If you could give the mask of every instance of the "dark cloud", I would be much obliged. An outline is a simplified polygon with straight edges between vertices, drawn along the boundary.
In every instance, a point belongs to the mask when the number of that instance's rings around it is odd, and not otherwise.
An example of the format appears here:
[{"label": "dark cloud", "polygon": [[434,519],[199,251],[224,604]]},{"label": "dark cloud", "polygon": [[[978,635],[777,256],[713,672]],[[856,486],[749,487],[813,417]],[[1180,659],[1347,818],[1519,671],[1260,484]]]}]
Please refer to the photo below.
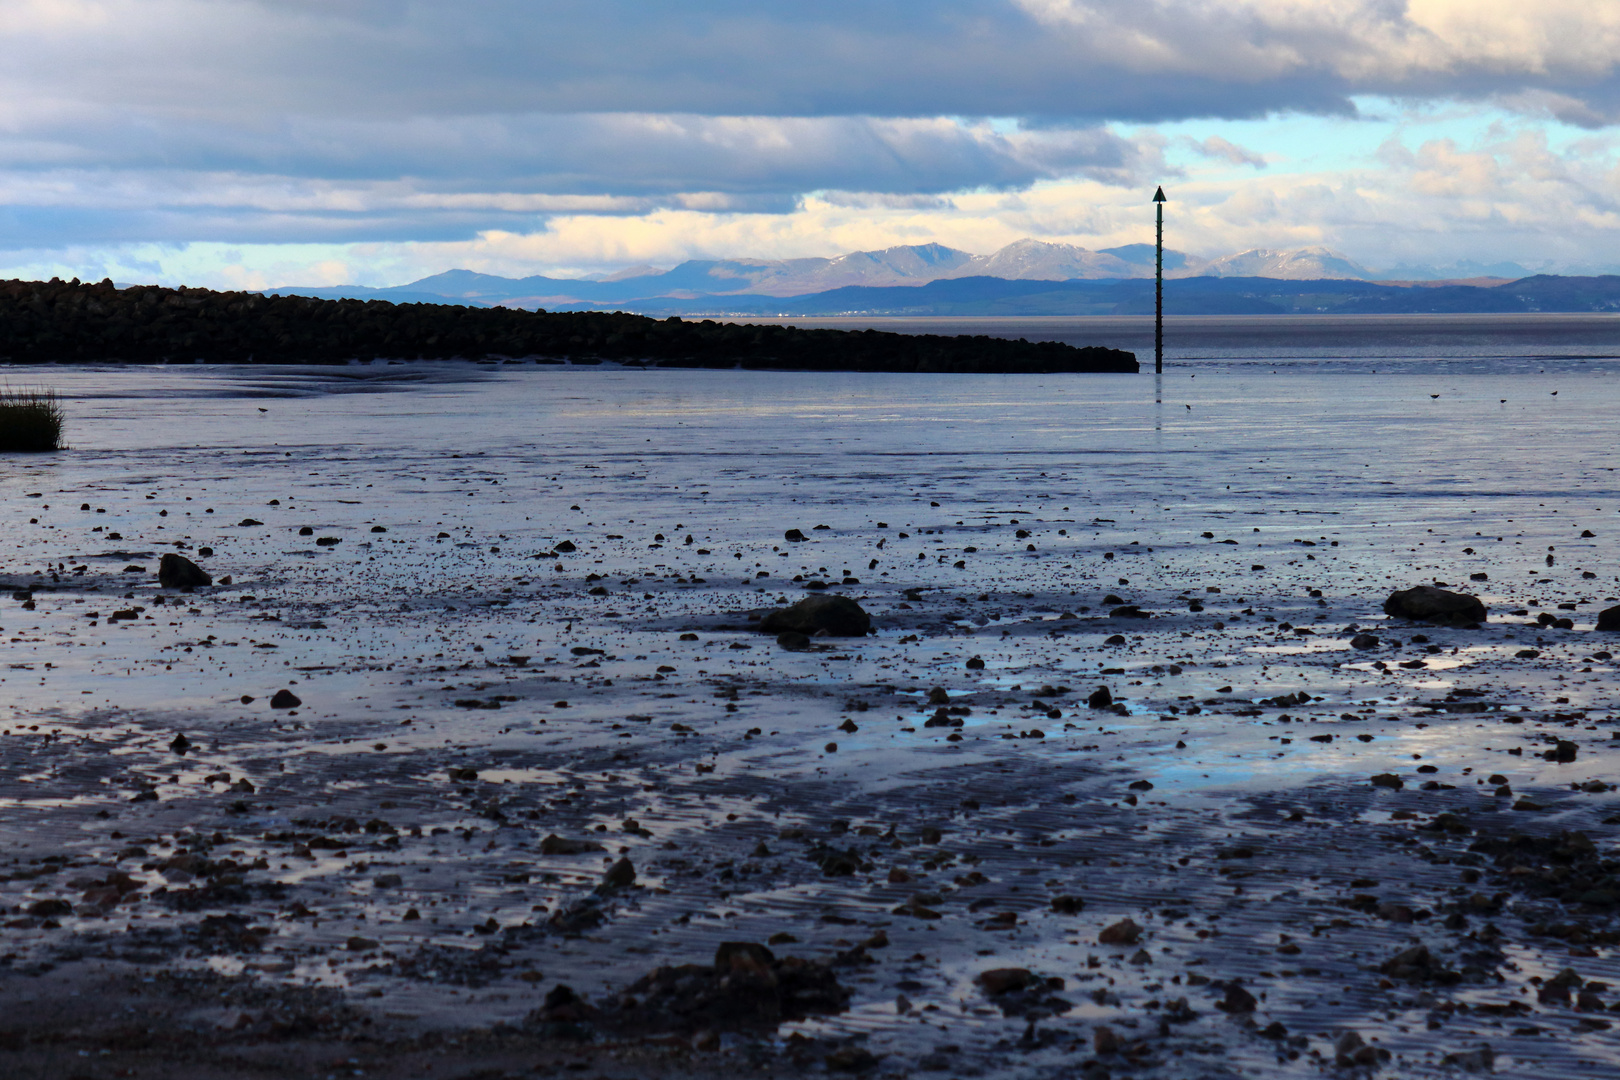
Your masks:
[{"label": "dark cloud", "polygon": [[[785,210],[806,192],[860,193],[859,197],[927,198],[970,189],[1014,189],[1065,175],[1136,184],[1158,163],[1155,147],[1116,136],[1107,123],[1261,117],[1278,111],[1351,115],[1355,95],[1484,100],[1593,127],[1610,123],[1620,102],[1620,33],[1597,5],[1541,0],[1536,34],[1526,34],[1507,0],[1437,0],[1415,11],[1399,0],[1188,0],[827,0],[814,4],[732,0],[457,0],[17,0],[1,25],[0,199],[13,206],[14,246],[57,219],[66,233],[175,239],[320,239],[457,235],[483,228],[531,228],[551,211],[523,196],[607,195],[628,201],[599,210],[617,214],[664,206]],[[1208,145],[1202,152],[1248,162],[1237,147]],[[1016,118],[1015,126],[971,119]]]},{"label": "dark cloud", "polygon": [[[528,113],[670,112],[710,115],[885,116],[992,115],[1147,121],[1203,117],[1250,117],[1270,110],[1345,111],[1353,94],[1500,95],[1540,88],[1591,104],[1616,98],[1615,28],[1597,5],[1548,0],[1531,36],[1501,1],[1425,5],[1445,17],[1422,22],[1399,0],[1356,0],[1302,6],[1294,0],[863,0],[800,4],[698,0],[659,5],[639,0],[459,0],[455,5],[408,0],[305,3],[286,0],[86,0],[72,9],[102,17],[15,19],[0,35],[9,44],[6,79],[52,99],[123,102],[135,108],[261,118],[267,134],[280,115],[310,113],[393,118]],[[29,10],[53,10],[57,4],[36,0]]]},{"label": "dark cloud", "polygon": [[[260,241],[270,234],[303,241],[409,238],[412,221],[435,236],[470,235],[482,229],[533,229],[556,212],[643,213],[665,207],[727,212],[787,212],[808,192],[835,191],[862,197],[927,198],[962,189],[1017,189],[1043,179],[1082,175],[1110,182],[1132,181],[1158,154],[1101,128],[1024,131],[954,121],[839,117],[719,117],[634,114],[501,116],[365,120],[345,117],[291,117],[271,139],[209,121],[185,126],[165,117],[140,124],[86,122],[0,136],[0,161],[11,165],[0,189],[11,207],[40,206],[36,212],[16,211],[0,242],[12,247],[33,245],[42,222],[59,215],[74,236],[103,222],[107,239]],[[52,158],[72,168],[45,168]]]}]

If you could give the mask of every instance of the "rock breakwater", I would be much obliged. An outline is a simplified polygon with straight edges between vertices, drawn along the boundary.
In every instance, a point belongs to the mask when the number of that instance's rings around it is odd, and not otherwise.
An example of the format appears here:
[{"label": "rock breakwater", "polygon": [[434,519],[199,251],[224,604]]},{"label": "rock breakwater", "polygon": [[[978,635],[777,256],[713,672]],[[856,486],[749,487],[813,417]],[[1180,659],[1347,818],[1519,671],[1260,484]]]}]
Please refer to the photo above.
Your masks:
[{"label": "rock breakwater", "polygon": [[17,364],[91,362],[160,363],[332,363],[379,359],[490,359],[607,360],[675,367],[888,372],[1020,373],[1137,372],[1135,354],[1114,349],[979,336],[913,335],[652,318],[621,312],[559,312],[266,295],[195,288],[117,287],[108,279],[95,284],[53,281],[0,281],[0,361]]}]

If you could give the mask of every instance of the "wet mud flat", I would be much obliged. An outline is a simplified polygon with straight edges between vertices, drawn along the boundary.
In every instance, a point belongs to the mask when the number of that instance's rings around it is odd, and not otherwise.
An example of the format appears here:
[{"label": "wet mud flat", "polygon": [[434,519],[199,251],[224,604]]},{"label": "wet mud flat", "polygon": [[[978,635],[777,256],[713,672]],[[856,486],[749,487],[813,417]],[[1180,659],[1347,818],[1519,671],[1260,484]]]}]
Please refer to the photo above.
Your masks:
[{"label": "wet mud flat", "polygon": [[[344,369],[42,372],[69,404],[71,453],[5,460],[0,485],[0,908],[0,1063],[14,1076],[914,1075],[1017,1076],[1615,1075],[1620,925],[1614,635],[1593,629],[1617,594],[1615,477],[1600,446],[1568,437],[1611,416],[1616,393],[1605,370],[1565,370],[1531,385],[1519,375],[1259,375],[1210,364],[1183,378],[940,379],[377,365]],[[873,617],[872,634],[779,644],[760,616],[809,596],[849,596]],[[1490,614],[1478,629],[1411,623],[1381,610],[1393,589],[1439,582],[1481,598]],[[187,594],[156,583],[162,553],[192,557],[216,582]]]}]

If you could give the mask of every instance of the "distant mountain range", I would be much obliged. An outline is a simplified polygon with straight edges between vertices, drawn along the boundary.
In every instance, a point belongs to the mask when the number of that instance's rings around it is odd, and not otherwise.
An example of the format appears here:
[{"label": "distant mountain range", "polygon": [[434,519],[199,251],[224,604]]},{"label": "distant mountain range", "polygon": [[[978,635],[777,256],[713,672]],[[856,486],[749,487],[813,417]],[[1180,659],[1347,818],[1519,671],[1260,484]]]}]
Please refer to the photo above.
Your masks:
[{"label": "distant mountain range", "polygon": [[[984,257],[936,244],[895,247],[828,258],[777,260],[690,260],[668,270],[643,265],[600,278],[502,277],[455,269],[398,287],[280,287],[265,292],[323,297],[565,310],[621,310],[660,315],[1045,315],[1132,314],[1152,311],[1153,245],[1140,244],[1097,250],[1025,239]],[[1620,277],[1515,276],[1520,267],[1500,263],[1488,269],[1508,273],[1445,281],[1414,267],[1400,267],[1400,280],[1390,280],[1328,248],[1313,247],[1287,251],[1255,249],[1211,260],[1166,251],[1167,311],[1180,314],[1409,312],[1620,311]]]}]

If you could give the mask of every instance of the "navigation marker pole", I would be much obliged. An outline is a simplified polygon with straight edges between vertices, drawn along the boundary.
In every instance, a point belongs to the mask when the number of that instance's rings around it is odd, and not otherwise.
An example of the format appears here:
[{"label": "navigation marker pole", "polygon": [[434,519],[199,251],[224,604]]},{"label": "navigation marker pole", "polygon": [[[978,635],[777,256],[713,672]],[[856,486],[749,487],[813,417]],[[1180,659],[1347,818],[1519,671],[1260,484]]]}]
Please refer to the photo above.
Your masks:
[{"label": "navigation marker pole", "polygon": [[1167,199],[1160,185],[1153,198],[1156,208],[1157,227],[1156,240],[1156,312],[1155,335],[1155,374],[1162,374],[1163,368],[1163,281],[1164,225],[1163,206]]}]

